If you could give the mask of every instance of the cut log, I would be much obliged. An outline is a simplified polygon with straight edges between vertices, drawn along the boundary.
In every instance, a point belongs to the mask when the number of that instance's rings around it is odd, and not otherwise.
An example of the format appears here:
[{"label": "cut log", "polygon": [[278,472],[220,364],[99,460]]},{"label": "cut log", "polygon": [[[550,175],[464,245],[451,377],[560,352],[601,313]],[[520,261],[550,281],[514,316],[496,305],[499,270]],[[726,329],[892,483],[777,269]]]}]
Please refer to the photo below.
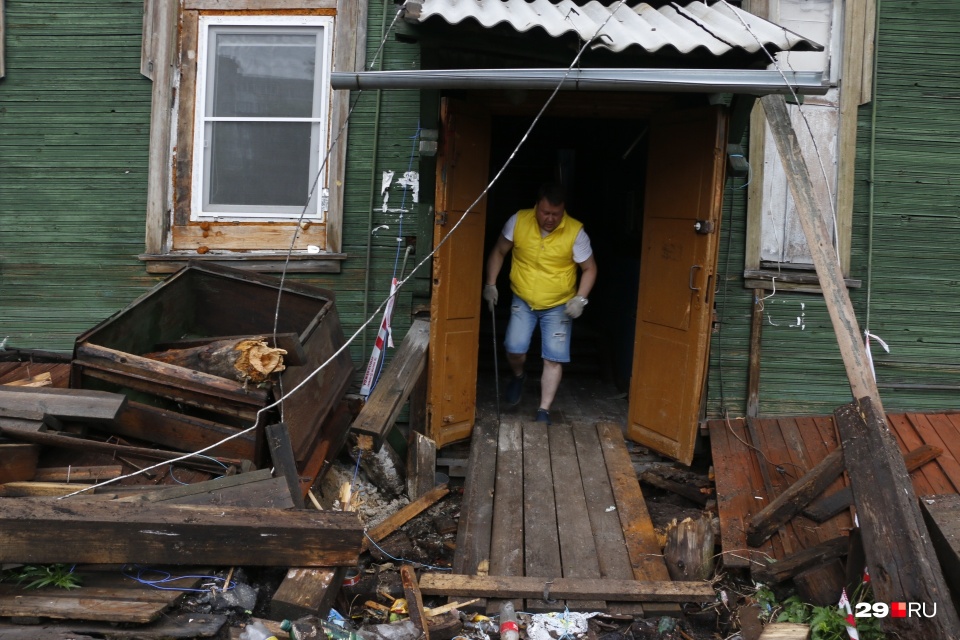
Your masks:
[{"label": "cut log", "polygon": [[[816,499],[802,511],[803,515],[817,522],[822,523],[853,505],[853,496],[851,488],[847,486],[832,494]],[[929,444],[925,444],[904,455],[904,461],[908,472],[912,472],[938,457],[944,451],[940,448]]]},{"label": "cut log", "polygon": [[843,471],[844,459],[842,447],[838,447],[831,452],[808,472],[768,505],[750,519],[747,540],[748,544],[753,547],[758,547],[765,541],[780,527],[800,512],[814,498],[822,493]]},{"label": "cut log", "polygon": [[179,564],[192,565],[312,567],[356,565],[362,536],[362,526],[355,513],[309,511],[106,501],[81,501],[23,498],[6,501],[0,515],[0,562],[37,563]]},{"label": "cut log", "polygon": [[712,576],[714,567],[715,545],[712,518],[707,514],[696,520],[687,518],[678,524],[675,520],[667,527],[667,542],[664,552],[664,558],[671,578],[678,581],[707,580]]},{"label": "cut log", "polygon": [[[299,366],[307,363],[307,355],[298,334],[293,332],[275,334],[277,336],[269,335],[262,338],[268,345],[285,351],[283,360],[284,366]],[[207,346],[214,342],[238,342],[250,338],[250,336],[236,335],[234,336],[220,336],[201,338],[190,338],[159,343],[154,345],[154,352],[162,352],[172,350],[181,350]]]},{"label": "cut log", "polygon": [[0,386],[0,407],[11,412],[31,412],[52,415],[73,420],[113,421],[126,402],[126,395],[100,391],[50,388],[11,387]]},{"label": "cut log", "polygon": [[843,563],[838,559],[833,559],[823,565],[811,568],[794,576],[793,580],[802,601],[819,606],[835,606],[838,599],[838,595],[846,585],[846,577]]},{"label": "cut log", "polygon": [[219,340],[200,346],[182,349],[173,349],[145,354],[144,357],[225,378],[257,384],[266,381],[270,375],[284,370],[283,357],[288,351],[269,346],[263,336]]},{"label": "cut log", "polygon": [[36,471],[39,454],[39,447],[29,444],[0,444],[0,484],[19,481],[28,481],[33,479]]},{"label": "cut log", "polygon": [[716,600],[716,593],[710,584],[694,582],[648,581],[576,578],[556,578],[549,580],[549,584],[542,578],[528,577],[481,576],[452,574],[424,573],[419,582],[421,593],[429,595],[478,597],[487,598],[544,598],[545,592],[549,599],[583,599],[607,601],[676,602],[710,602]]},{"label": "cut log", "polygon": [[849,536],[839,536],[828,541],[793,554],[777,561],[766,561],[764,567],[752,569],[752,578],[756,581],[768,584],[776,584],[791,578],[804,571],[823,565],[848,553],[849,543]]}]

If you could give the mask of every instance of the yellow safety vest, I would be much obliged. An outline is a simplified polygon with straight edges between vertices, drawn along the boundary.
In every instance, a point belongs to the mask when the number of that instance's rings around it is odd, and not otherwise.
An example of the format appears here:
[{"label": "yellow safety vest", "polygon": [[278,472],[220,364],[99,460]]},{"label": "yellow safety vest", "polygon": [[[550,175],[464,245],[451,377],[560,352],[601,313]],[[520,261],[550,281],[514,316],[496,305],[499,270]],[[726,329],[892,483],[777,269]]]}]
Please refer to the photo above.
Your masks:
[{"label": "yellow safety vest", "polygon": [[510,278],[512,291],[529,304],[533,310],[549,309],[566,302],[575,296],[577,267],[573,257],[574,242],[583,224],[565,213],[558,226],[546,236],[541,236],[541,231],[536,219],[535,209],[526,209],[518,212],[513,238],[512,263]]}]

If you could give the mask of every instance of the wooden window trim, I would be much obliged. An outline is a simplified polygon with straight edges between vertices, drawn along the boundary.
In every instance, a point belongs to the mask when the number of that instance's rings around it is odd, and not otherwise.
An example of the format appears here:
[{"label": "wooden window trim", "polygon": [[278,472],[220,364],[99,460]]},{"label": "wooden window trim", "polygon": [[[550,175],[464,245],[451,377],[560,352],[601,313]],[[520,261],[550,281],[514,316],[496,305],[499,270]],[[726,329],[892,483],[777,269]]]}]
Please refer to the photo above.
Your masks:
[{"label": "wooden window trim", "polygon": [[[196,66],[197,30],[200,12],[242,11],[269,14],[317,14],[334,16],[333,71],[356,70],[363,67],[366,27],[366,3],[351,0],[186,0],[183,11],[178,10],[179,3],[166,0],[148,0],[144,14],[143,73],[154,80],[153,105],[151,116],[150,163],[144,260],[151,271],[151,262],[170,262],[166,256],[194,257],[207,255],[214,260],[265,262],[253,255],[286,252],[296,222],[246,223],[207,223],[181,224],[184,199],[189,206],[189,189],[184,178],[189,178],[192,167],[192,143]],[[349,92],[335,91],[331,97],[330,114],[330,140],[344,130],[327,163],[329,206],[324,222],[301,225],[294,251],[304,264],[315,264],[320,271],[339,270],[343,222],[343,177],[345,168],[347,131],[345,122],[349,108]],[[259,232],[275,246],[261,246],[256,243]],[[307,245],[319,246],[324,250],[319,254],[308,254]],[[285,242],[278,244],[268,239],[285,237]],[[179,70],[179,90],[173,86]]]}]

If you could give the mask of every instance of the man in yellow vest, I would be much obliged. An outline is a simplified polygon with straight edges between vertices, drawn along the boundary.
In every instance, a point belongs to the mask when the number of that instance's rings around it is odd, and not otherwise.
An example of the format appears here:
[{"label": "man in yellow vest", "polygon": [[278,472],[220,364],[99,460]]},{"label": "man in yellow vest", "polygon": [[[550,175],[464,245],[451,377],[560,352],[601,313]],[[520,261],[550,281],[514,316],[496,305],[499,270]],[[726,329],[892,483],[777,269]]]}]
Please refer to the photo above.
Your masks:
[{"label": "man in yellow vest", "polygon": [[[550,182],[540,187],[536,208],[520,211],[509,218],[487,260],[483,296],[492,310],[499,299],[496,281],[506,255],[512,251],[510,278],[512,292],[511,315],[504,342],[513,377],[506,389],[505,400],[508,405],[519,404],[526,375],[524,366],[532,335],[536,326],[540,325],[543,366],[540,404],[535,419],[550,424],[550,409],[562,376],[562,364],[570,361],[570,341],[572,333],[572,320],[581,316],[596,278],[597,269],[589,239],[581,223],[568,215],[564,209],[565,197],[562,186]],[[577,279],[577,266],[582,271],[578,286]]]}]

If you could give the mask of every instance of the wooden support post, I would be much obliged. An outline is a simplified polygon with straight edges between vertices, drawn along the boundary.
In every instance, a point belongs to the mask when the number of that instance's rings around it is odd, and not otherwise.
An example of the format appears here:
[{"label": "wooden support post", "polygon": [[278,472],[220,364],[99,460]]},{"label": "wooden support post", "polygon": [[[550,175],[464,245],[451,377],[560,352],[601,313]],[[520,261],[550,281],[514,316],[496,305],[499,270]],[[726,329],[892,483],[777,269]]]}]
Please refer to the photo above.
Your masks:
[{"label": "wooden support post", "polygon": [[436,483],[436,445],[434,441],[420,433],[412,430],[408,441],[407,462],[407,475],[406,479],[407,493],[410,500],[414,501],[434,487]]},{"label": "wooden support post", "polygon": [[287,425],[281,422],[277,424],[269,425],[265,428],[267,442],[273,464],[279,476],[284,477],[289,488],[291,496],[297,509],[304,509],[304,494],[309,488],[309,484],[305,487],[301,487],[300,479]]},{"label": "wooden support post", "polygon": [[942,609],[933,619],[908,618],[888,619],[885,626],[906,636],[960,638],[960,618],[953,606],[899,449],[886,423],[885,415],[850,298],[843,281],[842,269],[825,220],[819,213],[810,175],[791,125],[783,95],[766,95],[761,101],[782,161],[823,292],[856,404],[841,408],[840,415],[846,419],[840,433],[842,447],[849,450],[847,462],[877,601],[939,602]]},{"label": "wooden support post", "polygon": [[763,318],[763,305],[761,301],[764,294],[763,289],[753,289],[753,298],[748,366],[748,392],[746,408],[746,417],[755,418],[759,416],[759,400],[761,357]]}]

